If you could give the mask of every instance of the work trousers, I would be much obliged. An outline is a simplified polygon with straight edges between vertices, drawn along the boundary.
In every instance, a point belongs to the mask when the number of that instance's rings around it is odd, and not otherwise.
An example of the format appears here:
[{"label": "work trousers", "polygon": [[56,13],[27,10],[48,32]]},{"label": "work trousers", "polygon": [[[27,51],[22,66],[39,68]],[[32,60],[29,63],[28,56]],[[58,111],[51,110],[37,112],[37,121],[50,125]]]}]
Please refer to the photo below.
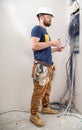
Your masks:
[{"label": "work trousers", "polygon": [[[52,73],[52,66],[50,67],[48,67],[49,78],[49,82],[43,86],[41,86],[40,87],[39,82],[34,82],[33,80],[34,86],[34,88],[31,101],[31,109],[30,110],[32,115],[33,115],[37,114],[39,110],[40,102],[41,100],[42,106],[48,106],[50,102],[50,97],[51,87]],[[35,69],[37,64],[35,64],[33,65],[32,74],[32,78],[35,72]]]}]

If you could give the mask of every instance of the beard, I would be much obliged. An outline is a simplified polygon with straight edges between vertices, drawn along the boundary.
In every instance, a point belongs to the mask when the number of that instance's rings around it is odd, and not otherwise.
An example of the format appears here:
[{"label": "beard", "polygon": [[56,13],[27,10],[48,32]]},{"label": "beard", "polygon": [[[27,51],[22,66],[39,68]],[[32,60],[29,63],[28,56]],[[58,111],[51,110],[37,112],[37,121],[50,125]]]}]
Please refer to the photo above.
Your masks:
[{"label": "beard", "polygon": [[47,22],[48,21],[44,21],[44,25],[47,27],[51,26],[51,21]]}]

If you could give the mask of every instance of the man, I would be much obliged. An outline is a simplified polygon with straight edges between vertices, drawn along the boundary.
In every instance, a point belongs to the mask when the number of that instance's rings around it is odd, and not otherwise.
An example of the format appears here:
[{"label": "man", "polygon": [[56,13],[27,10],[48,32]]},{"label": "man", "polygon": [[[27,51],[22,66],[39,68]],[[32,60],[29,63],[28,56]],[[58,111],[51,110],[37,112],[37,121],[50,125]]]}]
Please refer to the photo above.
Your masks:
[{"label": "man", "polygon": [[[58,114],[58,111],[51,108],[49,104],[50,102],[50,100],[51,84],[52,79],[54,70],[54,65],[52,59],[52,54],[50,53],[57,51],[61,51],[63,47],[61,47],[61,45],[60,40],[57,40],[51,41],[46,29],[48,27],[51,25],[51,21],[53,16],[53,14],[52,10],[47,7],[41,7],[37,12],[37,16],[39,21],[39,25],[36,26],[32,29],[31,34],[31,46],[33,51],[34,57],[34,62],[32,72],[32,76],[34,85],[33,96],[32,94],[31,105],[31,112],[30,121],[37,125],[38,126],[44,126],[45,124],[45,123],[40,117],[38,113],[39,112],[40,100],[42,104],[42,113],[45,114]],[[55,48],[51,49],[51,47],[52,46]]]}]

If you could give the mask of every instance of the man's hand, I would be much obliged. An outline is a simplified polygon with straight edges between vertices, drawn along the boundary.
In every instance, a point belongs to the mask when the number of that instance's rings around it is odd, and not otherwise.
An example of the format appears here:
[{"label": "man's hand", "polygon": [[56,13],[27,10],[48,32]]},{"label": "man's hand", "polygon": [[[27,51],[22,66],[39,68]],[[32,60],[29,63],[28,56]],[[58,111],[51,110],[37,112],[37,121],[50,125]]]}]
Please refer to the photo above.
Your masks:
[{"label": "man's hand", "polygon": [[65,47],[61,45],[61,42],[59,38],[57,41],[56,39],[53,43],[53,47],[54,46],[57,48],[53,48],[52,51],[53,52],[59,51],[60,53],[64,48]]},{"label": "man's hand", "polygon": [[54,47],[51,49],[52,53],[55,52],[59,51],[57,52],[59,52],[63,51],[64,47],[62,45],[60,48],[56,47]]},{"label": "man's hand", "polygon": [[58,48],[62,47],[61,46],[61,42],[59,38],[58,40],[53,41],[53,44],[52,45]]},{"label": "man's hand", "polygon": [[57,51],[61,51],[60,52],[65,48],[62,46],[58,48],[57,47]]}]

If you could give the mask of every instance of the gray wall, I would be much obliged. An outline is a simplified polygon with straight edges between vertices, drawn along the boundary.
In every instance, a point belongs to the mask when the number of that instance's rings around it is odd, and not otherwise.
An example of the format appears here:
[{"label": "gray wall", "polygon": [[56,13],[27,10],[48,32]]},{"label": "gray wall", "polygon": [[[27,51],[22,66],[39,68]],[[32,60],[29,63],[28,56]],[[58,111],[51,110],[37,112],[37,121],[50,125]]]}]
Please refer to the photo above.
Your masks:
[{"label": "gray wall", "polygon": [[[30,47],[30,32],[33,26],[37,24],[38,24],[37,18],[36,18],[35,14],[38,8],[41,6],[45,5],[51,7],[54,11],[55,16],[52,22],[52,26],[48,29],[48,31],[52,39],[56,39],[60,38],[63,45],[66,43],[66,31],[67,27],[66,14],[67,13],[65,0],[62,1],[58,0],[57,1],[53,0],[30,0],[29,2],[26,0],[2,0],[4,1],[0,1],[0,54],[0,104],[0,111],[4,111],[13,109],[28,110],[29,110],[30,106],[30,102],[33,89],[33,85],[31,77],[31,71],[32,67],[33,59],[32,51]],[[51,97],[51,101],[56,101],[60,100],[66,86],[66,74],[65,65],[68,59],[69,55],[69,45],[67,45],[63,52],[53,54],[53,60],[56,66],[56,71],[55,78],[52,84],[53,88],[52,87]]]}]

